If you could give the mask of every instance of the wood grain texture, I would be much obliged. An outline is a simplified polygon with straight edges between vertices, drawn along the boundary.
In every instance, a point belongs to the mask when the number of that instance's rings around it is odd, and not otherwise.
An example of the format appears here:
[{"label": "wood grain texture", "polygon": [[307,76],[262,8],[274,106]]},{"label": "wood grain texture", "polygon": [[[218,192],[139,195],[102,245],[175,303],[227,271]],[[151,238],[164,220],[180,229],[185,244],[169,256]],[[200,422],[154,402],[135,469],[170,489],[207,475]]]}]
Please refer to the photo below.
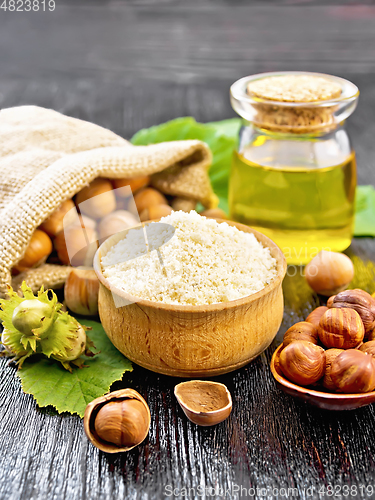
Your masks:
[{"label": "wood grain texture", "polygon": [[227,224],[237,227],[241,231],[253,234],[262,245],[270,250],[270,254],[275,260],[276,276],[268,285],[255,294],[225,303],[201,305],[197,306],[156,303],[146,300],[137,300],[112,284],[103,274],[102,259],[120,241],[128,234],[127,229],[110,237],[101,245],[94,258],[94,268],[100,282],[99,297],[99,314],[104,330],[117,349],[132,361],[143,367],[161,374],[183,377],[209,377],[226,373],[244,366],[266,349],[274,339],[279,329],[283,315],[283,305],[282,282],[286,272],[286,261],[282,252],[273,241],[249,227],[228,220]]},{"label": "wood grain texture", "polygon": [[[127,139],[138,130],[178,116],[191,115],[204,122],[233,116],[228,97],[229,85],[241,76],[263,70],[307,69],[330,72],[353,80],[361,90],[359,105],[348,125],[358,157],[359,183],[375,185],[375,96],[374,9],[371,1],[353,5],[334,1],[281,6],[270,1],[251,4],[241,0],[216,2],[204,0],[128,2],[114,1],[69,2],[57,0],[56,15],[0,13],[0,107],[34,103],[109,127]],[[347,413],[328,413],[301,403],[277,390],[269,369],[271,355],[288,327],[305,318],[319,302],[298,273],[291,269],[284,282],[285,312],[281,329],[270,349],[246,367],[216,379],[227,385],[233,397],[233,411],[228,420],[213,428],[200,429],[189,422],[178,405],[173,394],[174,385],[179,381],[135,367],[115,388],[130,387],[140,392],[148,402],[151,410],[151,430],[145,444],[124,455],[107,456],[87,442],[80,418],[37,408],[31,396],[23,394],[13,368],[1,360],[0,379],[0,498],[13,500],[24,499],[110,500],[128,498],[165,499],[165,486],[195,488],[187,498],[212,498],[209,494],[198,497],[197,487],[297,487],[299,498],[318,498],[317,487],[328,484],[375,485],[374,405]],[[354,259],[357,275],[355,285],[375,291],[375,240],[363,238],[354,241],[348,253]],[[315,497],[306,497],[307,487],[315,488]],[[239,498],[238,492],[226,498]]]}]

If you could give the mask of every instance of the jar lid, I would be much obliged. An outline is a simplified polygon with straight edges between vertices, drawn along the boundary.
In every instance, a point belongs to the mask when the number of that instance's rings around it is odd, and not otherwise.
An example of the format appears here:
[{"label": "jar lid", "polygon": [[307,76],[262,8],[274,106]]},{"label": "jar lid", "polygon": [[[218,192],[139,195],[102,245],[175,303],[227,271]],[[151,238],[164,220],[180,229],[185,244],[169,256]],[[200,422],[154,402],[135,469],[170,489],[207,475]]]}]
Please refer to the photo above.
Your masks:
[{"label": "jar lid", "polygon": [[280,73],[264,73],[243,78],[234,83],[231,88],[231,100],[233,108],[246,120],[253,122],[256,126],[274,131],[288,133],[305,133],[326,132],[333,129],[353,112],[356,106],[359,93],[358,88],[350,82],[341,78],[317,73],[301,72],[282,72]]}]

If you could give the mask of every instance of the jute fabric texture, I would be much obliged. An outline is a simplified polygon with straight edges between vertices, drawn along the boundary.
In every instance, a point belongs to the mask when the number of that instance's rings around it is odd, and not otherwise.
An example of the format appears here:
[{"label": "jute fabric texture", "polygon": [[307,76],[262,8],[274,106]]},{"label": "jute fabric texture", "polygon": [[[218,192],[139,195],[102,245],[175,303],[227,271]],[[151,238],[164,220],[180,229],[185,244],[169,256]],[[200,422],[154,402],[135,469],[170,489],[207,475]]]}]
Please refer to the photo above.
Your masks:
[{"label": "jute fabric texture", "polygon": [[[0,296],[4,296],[8,284],[12,284],[11,269],[23,256],[34,231],[62,202],[70,198],[97,177],[122,178],[151,175],[152,184],[166,194],[195,199],[207,207],[214,207],[218,202],[211,188],[207,171],[211,162],[211,152],[206,144],[195,140],[169,142],[146,146],[134,146],[109,130],[88,122],[65,116],[55,111],[34,106],[22,106],[0,110]],[[14,278],[13,285],[17,287],[24,278],[35,292],[42,285],[49,288],[62,286],[70,269],[63,266],[45,264],[37,268],[30,270]]]}]

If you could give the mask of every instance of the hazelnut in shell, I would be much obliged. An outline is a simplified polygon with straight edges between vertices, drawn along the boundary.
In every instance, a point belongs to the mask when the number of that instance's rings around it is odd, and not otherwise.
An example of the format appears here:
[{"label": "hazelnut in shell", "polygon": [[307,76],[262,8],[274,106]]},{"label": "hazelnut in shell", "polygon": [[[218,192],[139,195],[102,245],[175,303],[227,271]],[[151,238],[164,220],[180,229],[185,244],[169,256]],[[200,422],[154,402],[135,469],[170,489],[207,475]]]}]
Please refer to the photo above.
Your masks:
[{"label": "hazelnut in shell", "polygon": [[318,344],[318,329],[314,324],[307,322],[299,322],[295,324],[288,329],[284,335],[283,343],[284,347],[293,342],[297,340],[301,340],[311,342],[314,344]]},{"label": "hazelnut in shell", "polygon": [[65,283],[64,292],[64,296],[67,307],[74,313],[82,315],[93,316],[98,314],[99,281],[93,268],[86,269],[74,268],[69,274]]},{"label": "hazelnut in shell", "polygon": [[73,210],[75,206],[72,200],[66,200],[41,224],[40,228],[52,237],[56,236],[59,232],[63,230],[64,226],[68,226],[67,219],[64,223],[64,218],[69,212],[73,215]]},{"label": "hazelnut in shell", "polygon": [[375,301],[371,295],[365,291],[360,289],[353,289],[351,290],[346,290],[339,293],[333,297],[332,302],[330,299],[330,308],[350,308],[355,310],[361,317],[365,330],[365,335],[375,328]]},{"label": "hazelnut in shell", "polygon": [[112,182],[114,189],[116,189],[116,195],[127,197],[129,194],[129,190],[125,188],[130,187],[133,194],[140,190],[140,189],[145,187],[149,185],[150,181],[150,176],[141,176],[143,177],[131,178],[113,179]]},{"label": "hazelnut in shell", "polygon": [[325,347],[330,348],[351,349],[356,347],[363,341],[365,330],[360,316],[354,309],[346,308],[339,309],[335,308],[331,308],[326,311],[320,320],[318,331],[319,337],[320,340]]},{"label": "hazelnut in shell", "polygon": [[356,349],[348,349],[340,354],[332,361],[330,373],[332,382],[338,392],[347,393],[362,393],[372,391],[375,389],[375,361],[370,355]]},{"label": "hazelnut in shell", "polygon": [[327,308],[331,308],[333,303],[336,296],[337,295],[332,295],[334,296],[329,297],[327,301]]},{"label": "hazelnut in shell", "polygon": [[230,415],[232,408],[232,400],[230,392],[224,384],[209,381],[194,380],[183,382],[175,386],[174,392],[177,400],[188,419],[199,426],[210,426],[215,425],[223,421]]},{"label": "hazelnut in shell", "polygon": [[134,200],[138,214],[141,214],[144,210],[148,209],[152,206],[157,205],[168,205],[168,202],[164,195],[159,191],[153,188],[145,188],[137,192],[134,196]]},{"label": "hazelnut in shell", "polygon": [[106,179],[97,178],[79,192],[76,196],[76,203],[79,209],[79,211],[88,216],[95,219],[103,217],[114,211],[116,208],[116,198],[110,181]]},{"label": "hazelnut in shell", "polygon": [[326,359],[326,366],[323,379],[323,385],[326,389],[335,391],[334,390],[336,389],[335,385],[332,380],[331,375],[331,366],[334,359],[340,354],[345,351],[342,349],[337,349],[333,348],[325,351]]},{"label": "hazelnut in shell", "polygon": [[346,288],[354,276],[354,267],[352,262],[349,257],[341,253],[332,252],[323,250],[316,255],[305,267],[305,277],[310,287],[319,294],[329,296],[334,294]]},{"label": "hazelnut in shell", "polygon": [[306,321],[307,322],[311,323],[317,327],[319,326],[319,324],[320,320],[323,315],[328,309],[328,307],[324,306],[320,306],[315,309],[307,316]]},{"label": "hazelnut in shell", "polygon": [[96,230],[97,224],[95,220],[90,218],[86,215],[78,214],[77,210],[74,206],[74,209],[68,212],[68,213],[64,219],[64,229],[73,226],[77,226],[83,228],[87,228],[91,229]]},{"label": "hazelnut in shell", "polygon": [[226,213],[221,209],[217,207],[218,208],[207,209],[201,212],[200,211],[200,215],[210,218],[228,220],[228,217]]},{"label": "hazelnut in shell", "polygon": [[98,245],[98,237],[95,230],[86,226],[82,227],[77,225],[71,225],[56,235],[54,243],[60,261],[65,265],[92,267],[93,259],[95,253]]},{"label": "hazelnut in shell", "polygon": [[140,223],[137,219],[133,214],[128,211],[124,210],[117,210],[104,217],[100,222],[98,228],[99,236],[100,240],[105,240],[110,236],[124,230],[138,225]]},{"label": "hazelnut in shell", "polygon": [[84,426],[85,432],[91,443],[102,451],[109,453],[115,453],[128,451],[141,443],[146,438],[149,431],[150,423],[150,411],[146,402],[138,392],[132,389],[123,389],[105,395],[96,399],[87,405],[84,416]]},{"label": "hazelnut in shell", "polygon": [[167,216],[171,214],[173,210],[171,206],[163,204],[159,204],[161,205],[154,205],[147,208],[140,213],[140,219],[142,222],[155,219],[159,219],[163,217]]},{"label": "hazelnut in shell", "polygon": [[39,264],[43,263],[52,251],[53,247],[50,237],[43,231],[37,228],[32,235],[30,241],[22,258],[14,267],[15,271],[21,272],[25,271],[30,268],[37,266]]},{"label": "hazelnut in shell", "polygon": [[368,354],[375,358],[375,340],[371,341],[369,341],[362,344],[359,348],[359,350]]},{"label": "hazelnut in shell", "polygon": [[281,370],[287,379],[299,385],[310,385],[316,383],[323,376],[325,369],[325,352],[323,348],[307,341],[295,341],[286,346],[280,353],[279,361]]}]

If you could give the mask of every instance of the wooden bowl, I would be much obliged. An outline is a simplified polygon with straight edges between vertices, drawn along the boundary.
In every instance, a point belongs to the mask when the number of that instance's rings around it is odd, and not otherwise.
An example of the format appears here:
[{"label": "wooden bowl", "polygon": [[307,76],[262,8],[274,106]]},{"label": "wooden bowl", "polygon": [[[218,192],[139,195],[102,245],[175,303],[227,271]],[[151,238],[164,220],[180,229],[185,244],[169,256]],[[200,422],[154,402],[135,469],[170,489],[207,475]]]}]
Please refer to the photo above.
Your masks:
[{"label": "wooden bowl", "polygon": [[279,357],[283,346],[281,344],[274,353],[271,360],[271,370],[278,387],[288,394],[299,399],[307,402],[322,409],[339,411],[344,410],[350,410],[362,407],[375,402],[375,391],[366,393],[350,394],[342,394],[320,391],[307,387],[303,387],[293,383],[286,379],[282,374],[279,362]]},{"label": "wooden bowl", "polygon": [[[280,326],[283,315],[283,304],[282,281],[286,272],[286,263],[283,253],[276,244],[264,235],[242,224],[225,221],[221,221],[253,234],[263,245],[268,247],[277,262],[277,275],[273,281],[262,290],[249,296],[232,301],[209,305],[173,305],[155,302],[134,297],[110,284],[102,274],[101,259],[118,241],[124,238],[128,230],[116,234],[107,239],[98,249],[94,259],[94,268],[100,281],[99,300],[99,315],[105,331],[115,347],[129,359],[147,369],[163,374],[182,377],[201,377],[214,376],[235,370],[247,364],[267,348],[274,338]],[[122,301],[132,302],[122,307],[116,307],[115,300],[117,304]]]}]

